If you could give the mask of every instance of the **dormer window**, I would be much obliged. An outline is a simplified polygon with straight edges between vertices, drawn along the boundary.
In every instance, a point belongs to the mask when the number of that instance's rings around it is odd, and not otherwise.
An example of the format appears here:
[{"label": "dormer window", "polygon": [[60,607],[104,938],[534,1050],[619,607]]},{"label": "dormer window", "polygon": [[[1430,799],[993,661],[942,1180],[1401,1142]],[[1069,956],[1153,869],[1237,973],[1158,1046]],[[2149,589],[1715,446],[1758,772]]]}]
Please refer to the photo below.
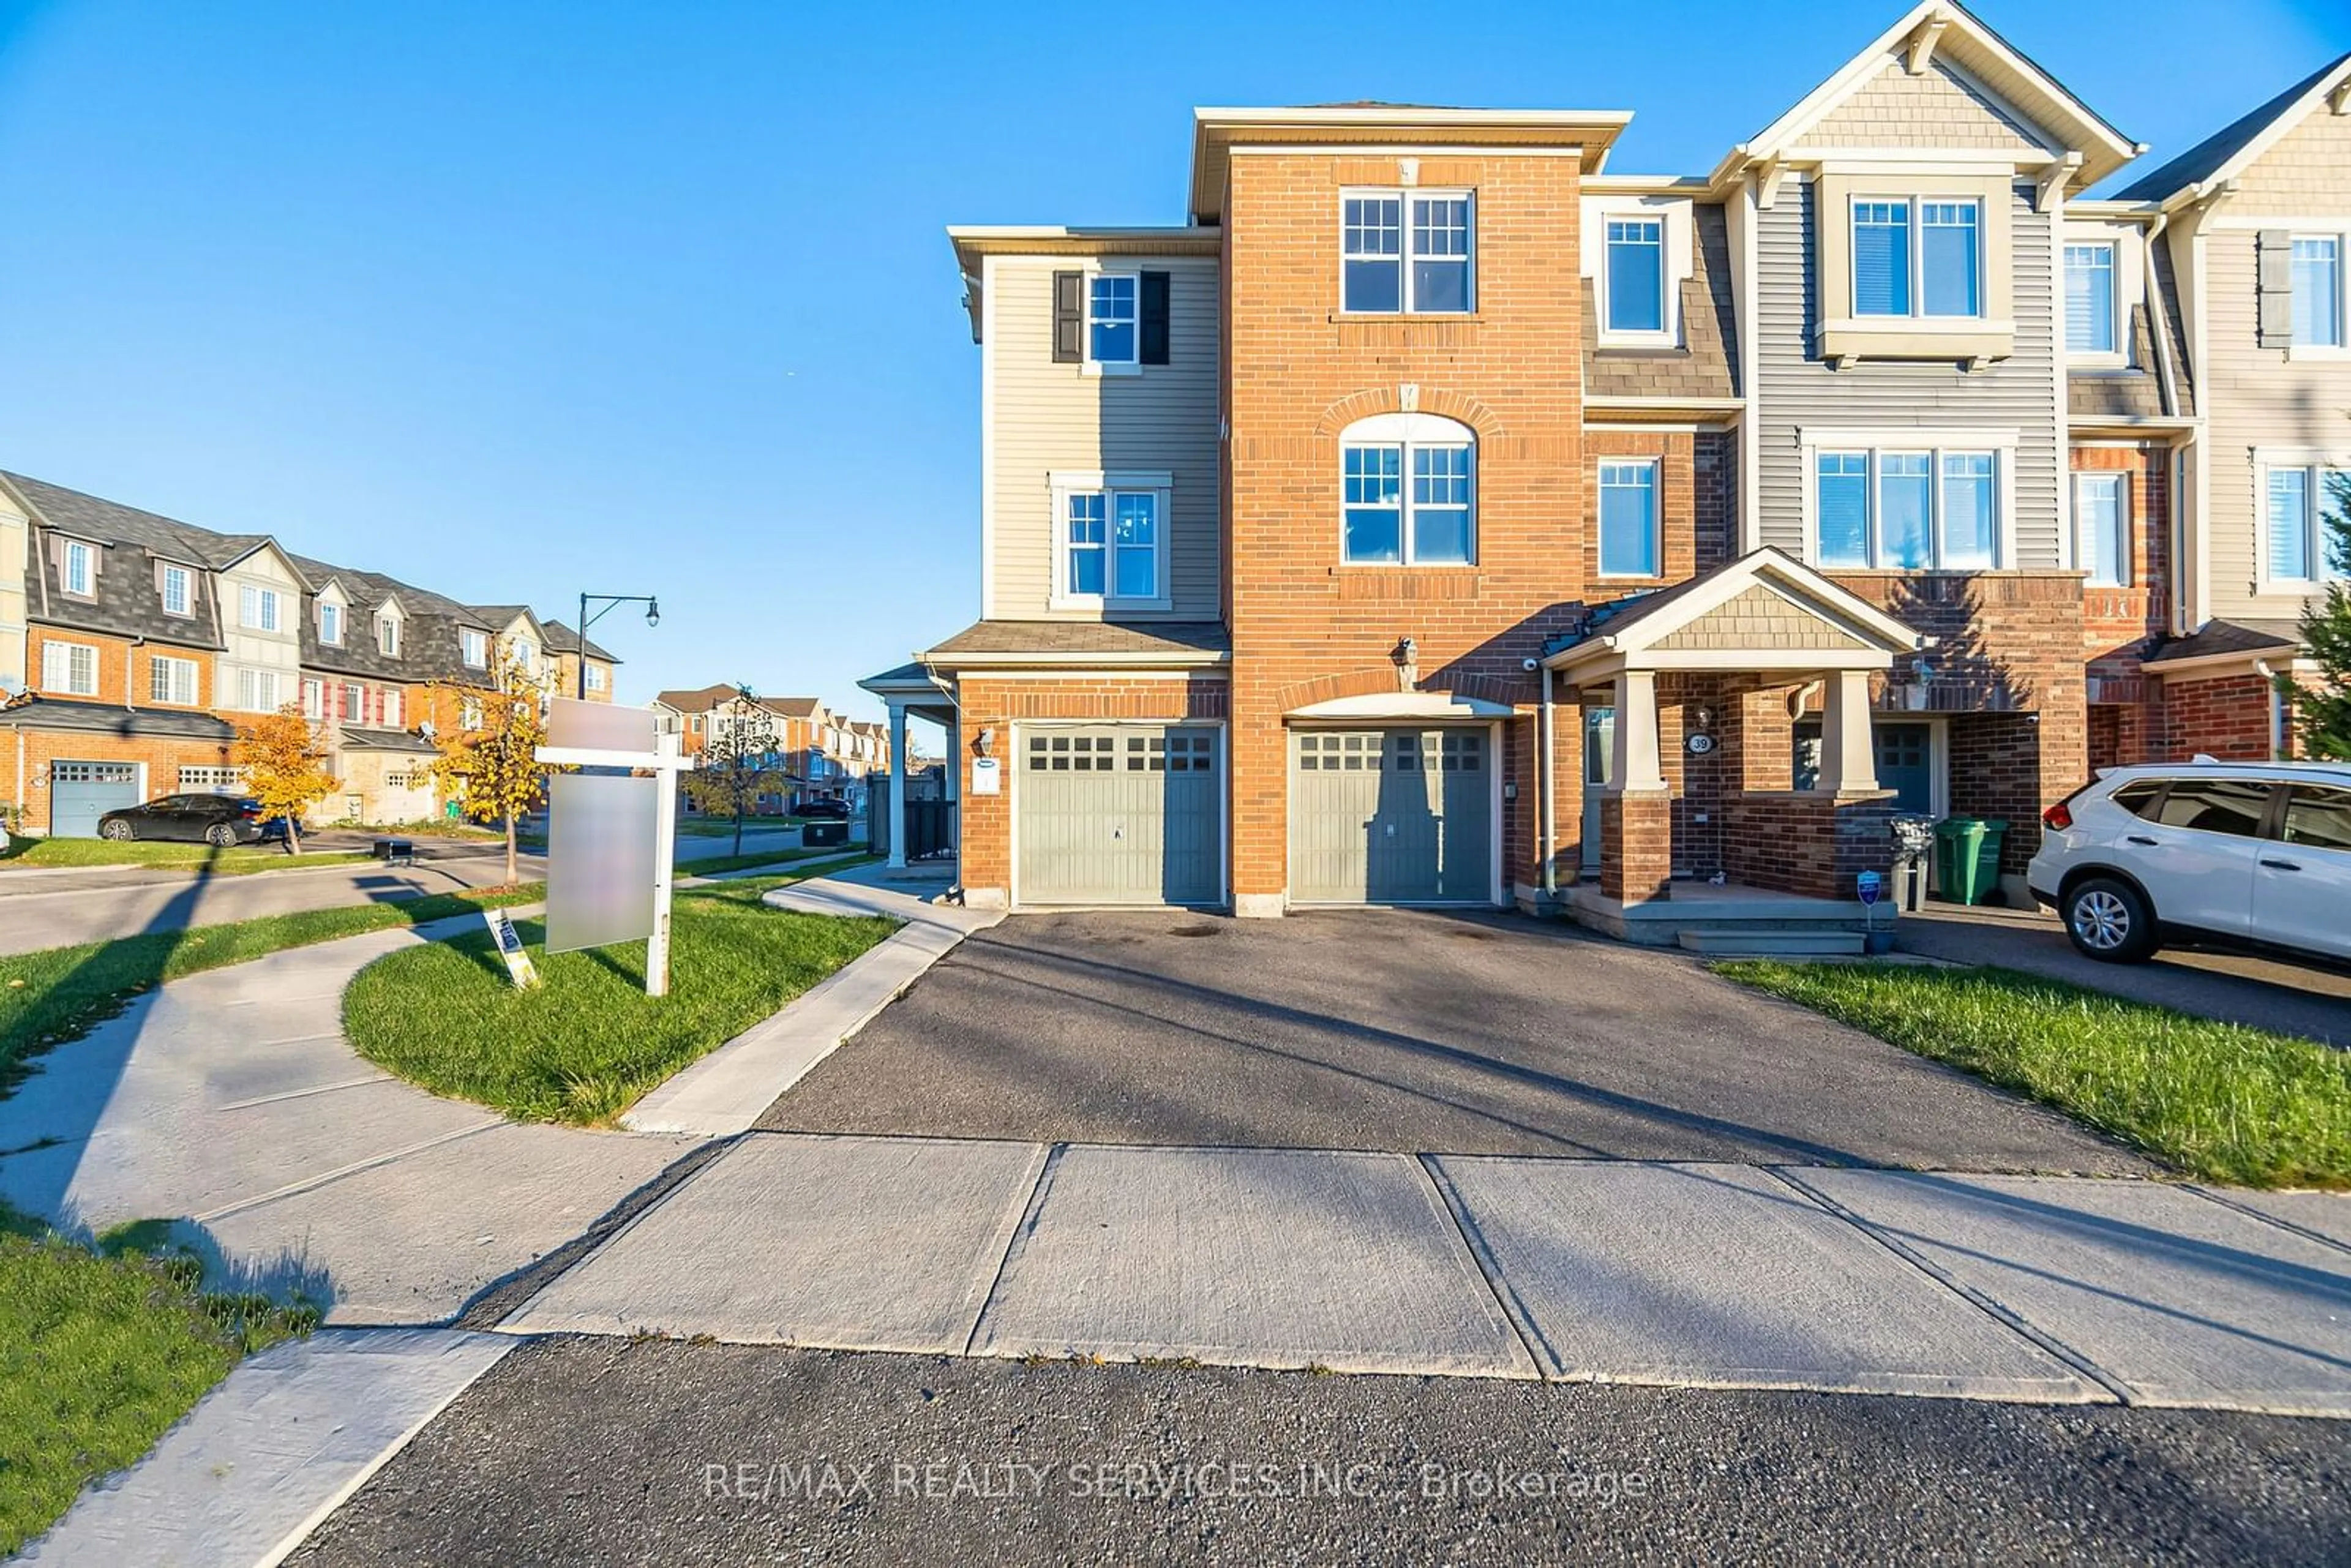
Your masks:
[{"label": "dormer window", "polygon": [[192,573],[184,567],[166,565],[162,568],[161,590],[162,607],[167,615],[184,616],[191,614],[192,592]]},{"label": "dormer window", "polygon": [[342,621],[341,606],[331,601],[322,601],[318,605],[319,638],[322,644],[339,645],[342,639],[341,628]]},{"label": "dormer window", "polygon": [[90,546],[80,541],[68,540],[63,547],[61,577],[63,591],[68,594],[82,597],[91,597],[94,569],[94,551]]},{"label": "dormer window", "polygon": [[377,640],[381,653],[387,657],[397,657],[399,653],[400,632],[398,619],[391,614],[379,614],[376,620]]},{"label": "dormer window", "polygon": [[461,652],[464,664],[470,668],[486,668],[488,662],[488,638],[486,633],[475,629],[466,628],[461,630]]}]

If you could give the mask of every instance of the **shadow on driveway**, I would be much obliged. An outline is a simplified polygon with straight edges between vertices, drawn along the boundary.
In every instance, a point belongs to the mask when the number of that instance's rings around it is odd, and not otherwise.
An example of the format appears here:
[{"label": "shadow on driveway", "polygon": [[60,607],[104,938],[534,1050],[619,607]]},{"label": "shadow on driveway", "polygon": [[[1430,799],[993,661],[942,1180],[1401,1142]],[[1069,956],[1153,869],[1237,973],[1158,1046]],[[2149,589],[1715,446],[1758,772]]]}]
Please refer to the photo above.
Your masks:
[{"label": "shadow on driveway", "polygon": [[2059,1116],[1802,1009],[1728,985],[1680,956],[1642,951],[1514,916],[1361,910],[1249,922],[1158,913],[1022,915],[975,936],[769,1110],[759,1124],[771,1129],[1125,1143],[1874,1166],[1994,1171],[2147,1172],[2140,1158]]}]

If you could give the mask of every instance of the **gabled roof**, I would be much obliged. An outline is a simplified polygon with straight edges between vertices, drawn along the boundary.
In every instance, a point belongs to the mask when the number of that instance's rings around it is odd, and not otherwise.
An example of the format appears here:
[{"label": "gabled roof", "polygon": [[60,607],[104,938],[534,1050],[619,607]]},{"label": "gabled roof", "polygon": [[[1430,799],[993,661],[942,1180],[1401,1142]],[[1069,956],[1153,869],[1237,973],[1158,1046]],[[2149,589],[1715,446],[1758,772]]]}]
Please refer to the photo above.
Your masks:
[{"label": "gabled roof", "polygon": [[2214,620],[2189,635],[2161,639],[2147,652],[2142,662],[2145,666],[2267,653],[2291,654],[2299,649],[2302,639],[2298,623],[2285,621],[2259,621],[2239,622]]},{"label": "gabled roof", "polygon": [[740,688],[732,683],[716,683],[703,688],[663,690],[657,695],[656,701],[681,713],[703,713],[738,695]]},{"label": "gabled roof", "polygon": [[[1930,643],[1910,626],[1773,547],[1764,547],[1668,588],[1604,603],[1588,612],[1583,624],[1545,644],[1544,662],[1555,668],[1616,657],[1637,661],[1706,618],[1727,610],[1736,622],[1751,605],[1757,614],[1790,605],[1836,632],[1839,645],[1876,657],[1916,650]],[[1782,645],[1741,640],[1740,647],[1717,649],[1721,654],[1758,661],[1745,668],[1779,667],[1790,660],[1776,657]],[[1792,651],[1793,662],[1832,664],[1825,643]]]},{"label": "gabled roof", "polygon": [[[583,640],[569,624],[559,620],[541,619],[540,623],[546,634],[548,649],[551,652],[564,653],[580,653]],[[588,657],[617,664],[622,661],[590,639],[584,639],[584,649]]]},{"label": "gabled roof", "polygon": [[2211,136],[2130,183],[2116,199],[2167,202],[2177,196],[2206,194],[2237,176],[2336,89],[2351,80],[2351,54],[2343,55]]},{"label": "gabled roof", "polygon": [[1938,56],[1950,61],[2082,156],[2081,166],[2070,175],[2069,189],[2083,190],[2113,173],[2146,148],[2126,136],[1986,24],[1950,0],[1923,0],[1785,113],[1730,152],[1715,172],[1718,184],[1750,166],[1782,157],[1813,128],[1899,57],[1907,68],[1923,69]]},{"label": "gabled roof", "polygon": [[794,718],[814,718],[824,709],[821,699],[811,697],[768,697],[761,699],[764,706],[780,716]]}]

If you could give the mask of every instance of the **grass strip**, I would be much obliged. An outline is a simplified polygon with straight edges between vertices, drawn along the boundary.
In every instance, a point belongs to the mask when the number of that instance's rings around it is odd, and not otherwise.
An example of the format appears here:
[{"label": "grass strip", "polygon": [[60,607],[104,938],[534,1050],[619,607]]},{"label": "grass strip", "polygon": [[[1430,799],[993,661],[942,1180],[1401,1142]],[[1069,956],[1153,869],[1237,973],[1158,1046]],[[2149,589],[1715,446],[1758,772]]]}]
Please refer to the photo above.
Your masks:
[{"label": "grass strip", "polygon": [[518,928],[543,984],[528,991],[513,988],[486,932],[387,956],[360,971],[344,995],[345,1030],[361,1056],[435,1093],[474,1101],[523,1120],[607,1125],[643,1095],[687,1064],[751,1027],[887,936],[897,924],[883,918],[840,918],[775,910],[759,903],[763,892],[798,879],[781,875],[679,890],[673,904],[671,994],[653,999],[643,992],[645,944],[547,955],[541,922],[523,922]]},{"label": "grass strip", "polygon": [[1927,1058],[1952,1065],[2053,1107],[2199,1179],[2254,1186],[2351,1186],[2351,1053],[2300,1038],[2207,1019],[2002,968],[1942,968],[1749,960],[1714,966],[1724,977],[1806,1007]]},{"label": "grass strip", "polygon": [[16,841],[0,857],[0,880],[15,868],[97,868],[120,866],[200,871],[217,875],[238,875],[362,862],[373,858],[366,852],[309,852],[294,856],[277,844],[218,848],[200,843],[153,841],[116,842],[98,839],[48,838]]},{"label": "grass strip", "polygon": [[0,1556],[14,1552],[64,1514],[87,1482],[135,1462],[245,1355],[314,1327],[318,1314],[306,1305],[281,1307],[260,1296],[204,1292],[200,1260],[182,1252],[149,1256],[143,1249],[168,1228],[151,1224],[124,1227],[92,1248],[75,1243],[0,1206]]}]

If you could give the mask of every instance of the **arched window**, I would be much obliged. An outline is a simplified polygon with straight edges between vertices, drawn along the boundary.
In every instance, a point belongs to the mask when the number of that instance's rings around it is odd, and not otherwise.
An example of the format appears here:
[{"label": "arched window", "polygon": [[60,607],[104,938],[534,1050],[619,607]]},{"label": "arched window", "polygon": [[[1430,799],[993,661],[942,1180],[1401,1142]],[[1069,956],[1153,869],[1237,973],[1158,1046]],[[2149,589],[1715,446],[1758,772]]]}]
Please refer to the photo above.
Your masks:
[{"label": "arched window", "polygon": [[1343,486],[1343,559],[1351,564],[1469,564],[1476,559],[1475,482],[1475,434],[1465,424],[1436,414],[1397,413],[1367,417],[1348,426],[1342,435]]}]

